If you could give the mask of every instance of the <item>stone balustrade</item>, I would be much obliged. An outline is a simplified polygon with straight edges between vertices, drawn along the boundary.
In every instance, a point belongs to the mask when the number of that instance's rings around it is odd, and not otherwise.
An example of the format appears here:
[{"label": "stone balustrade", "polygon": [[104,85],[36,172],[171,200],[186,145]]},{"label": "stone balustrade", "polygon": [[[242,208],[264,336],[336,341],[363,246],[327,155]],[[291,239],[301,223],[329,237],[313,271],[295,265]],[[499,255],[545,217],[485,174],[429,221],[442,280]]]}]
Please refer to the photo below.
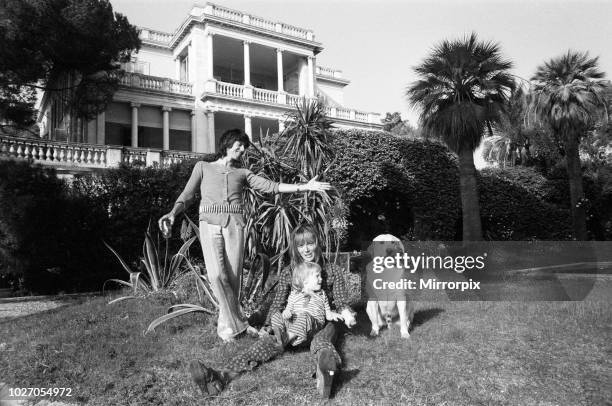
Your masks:
[{"label": "stone balustrade", "polygon": [[112,168],[122,163],[129,164],[135,164],[140,163],[144,166],[164,166],[180,162],[186,159],[192,159],[207,156],[207,154],[177,151],[166,151],[144,148],[139,148],[105,145],[98,145],[60,142],[34,138],[25,138],[0,135],[0,159],[20,159],[55,167],[62,170],[73,171]]},{"label": "stone balustrade", "polygon": [[147,28],[142,28],[139,37],[143,40],[147,40],[152,42],[156,42],[161,44],[168,45],[171,41],[173,37],[173,34],[168,33]]},{"label": "stone balustrade", "polygon": [[316,68],[316,74],[318,75],[335,78],[341,79],[343,75],[341,70],[331,69],[333,68],[324,67],[317,65]]},{"label": "stone balustrade", "polygon": [[302,28],[279,22],[272,21],[235,10],[215,4],[207,3],[203,10],[204,14],[218,18],[248,25],[262,29],[275,32],[289,36],[298,38],[310,41],[314,41],[314,35],[313,31]]},{"label": "stone balustrade", "polygon": [[216,84],[216,93],[223,95],[234,97],[243,98],[244,96],[244,86],[225,82],[217,81]]},{"label": "stone balustrade", "polygon": [[120,84],[124,86],[139,88],[157,91],[166,92],[191,96],[193,86],[191,83],[183,82],[168,78],[146,75],[138,73],[122,72],[120,79]]},{"label": "stone balustrade", "polygon": [[[214,88],[216,94],[235,98],[250,99],[257,101],[266,103],[286,105],[294,107],[300,104],[302,97],[298,95],[270,90],[262,89],[254,87],[246,87],[241,85],[218,81],[210,81],[215,85],[210,89]],[[342,107],[327,107],[327,113],[328,117],[373,124],[380,124],[380,114],[364,112]],[[249,91],[244,90],[249,89]]]},{"label": "stone balustrade", "polygon": [[271,103],[278,103],[278,92],[274,91],[266,90],[265,89],[253,88],[253,99],[264,102]]}]

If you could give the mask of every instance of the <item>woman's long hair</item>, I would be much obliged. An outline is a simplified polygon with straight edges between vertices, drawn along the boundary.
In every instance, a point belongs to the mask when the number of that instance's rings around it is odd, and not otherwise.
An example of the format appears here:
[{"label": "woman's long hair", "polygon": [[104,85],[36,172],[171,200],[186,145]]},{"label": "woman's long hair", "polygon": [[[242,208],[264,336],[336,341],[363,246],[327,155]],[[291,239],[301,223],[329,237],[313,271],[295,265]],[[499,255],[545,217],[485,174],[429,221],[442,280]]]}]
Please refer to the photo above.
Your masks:
[{"label": "woman's long hair", "polygon": [[307,243],[314,243],[315,245],[313,262],[315,262],[322,266],[323,258],[322,251],[315,231],[313,227],[306,224],[304,224],[297,227],[293,230],[290,242],[290,248],[291,266],[293,269],[301,263],[305,262],[298,250],[298,247]]}]

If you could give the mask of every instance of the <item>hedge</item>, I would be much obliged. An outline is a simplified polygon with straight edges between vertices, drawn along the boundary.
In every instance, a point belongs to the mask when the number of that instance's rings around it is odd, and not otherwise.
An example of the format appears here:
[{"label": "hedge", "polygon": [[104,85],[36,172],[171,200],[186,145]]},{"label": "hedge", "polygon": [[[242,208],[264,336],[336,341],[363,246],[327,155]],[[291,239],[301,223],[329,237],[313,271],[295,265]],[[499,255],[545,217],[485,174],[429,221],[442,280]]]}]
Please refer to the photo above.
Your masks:
[{"label": "hedge", "polygon": [[[350,208],[352,228],[349,233],[352,237],[349,248],[356,248],[360,241],[368,241],[382,230],[375,220],[378,214],[384,214],[392,225],[391,232],[399,236],[421,240],[453,240],[461,238],[461,205],[459,191],[459,175],[456,157],[443,145],[431,142],[401,138],[388,133],[350,129],[335,131],[331,139],[336,151],[336,161],[328,176],[330,181],[341,188],[343,197]],[[551,182],[531,168],[520,168],[516,170],[484,170],[478,176],[484,237],[493,240],[514,240],[537,239],[550,240],[569,239],[569,209],[560,205],[551,197],[564,194],[563,201],[570,199],[566,190],[559,190],[557,182]]]},{"label": "hedge", "polygon": [[[101,241],[106,241],[137,268],[146,226],[168,211],[186,183],[195,162],[189,161],[163,169],[125,166],[75,178],[69,186],[57,178],[53,170],[14,161],[2,160],[0,164],[0,274],[10,273],[21,276],[25,288],[34,292],[99,290],[104,280],[114,277],[124,277],[124,272]],[[403,238],[423,240],[453,240],[461,238],[461,206],[459,192],[459,178],[456,157],[442,144],[398,137],[384,132],[341,129],[333,132],[329,138],[336,157],[325,178],[340,190],[342,198],[350,209],[349,239],[344,249],[358,249],[382,231],[377,216],[383,213],[389,221],[392,233]],[[560,240],[570,238],[569,197],[566,177],[559,171],[544,176],[529,168],[515,168],[510,170],[488,169],[478,175],[484,238],[495,240],[524,240],[529,239]],[[589,228],[597,239],[610,238],[612,191],[600,176],[586,174],[585,189],[591,203]],[[197,218],[197,207],[193,206],[188,214],[193,218]],[[179,239],[175,232],[173,243],[178,245]],[[192,250],[192,255],[199,255],[198,249]]]}]

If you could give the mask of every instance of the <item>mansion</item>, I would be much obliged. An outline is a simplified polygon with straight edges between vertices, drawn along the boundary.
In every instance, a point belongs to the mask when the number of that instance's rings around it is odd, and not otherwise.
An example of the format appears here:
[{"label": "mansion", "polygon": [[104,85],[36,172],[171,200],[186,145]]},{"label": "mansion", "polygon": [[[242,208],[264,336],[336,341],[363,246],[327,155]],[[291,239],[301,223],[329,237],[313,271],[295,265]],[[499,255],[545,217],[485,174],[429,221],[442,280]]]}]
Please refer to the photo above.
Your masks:
[{"label": "mansion", "polygon": [[[325,101],[328,115],[336,127],[349,127],[369,129],[382,129],[380,114],[343,107],[343,89],[350,83],[339,70],[318,66],[315,58],[323,49],[310,30],[262,18],[207,2],[204,6],[195,6],[173,34],[141,27],[142,47],[129,64],[124,64],[119,89],[105,111],[89,122],[72,119],[56,101],[58,95],[46,94],[42,98],[38,120],[43,141],[80,144],[85,151],[72,152],[100,164],[111,159],[107,146],[132,151],[131,155],[153,156],[159,159],[181,153],[215,153],[218,137],[229,128],[242,128],[255,141],[262,135],[282,132],[286,116],[302,98],[319,98]],[[62,152],[59,148],[56,157],[45,149],[42,154],[60,160]],[[30,154],[39,159],[42,152],[34,147]]]}]

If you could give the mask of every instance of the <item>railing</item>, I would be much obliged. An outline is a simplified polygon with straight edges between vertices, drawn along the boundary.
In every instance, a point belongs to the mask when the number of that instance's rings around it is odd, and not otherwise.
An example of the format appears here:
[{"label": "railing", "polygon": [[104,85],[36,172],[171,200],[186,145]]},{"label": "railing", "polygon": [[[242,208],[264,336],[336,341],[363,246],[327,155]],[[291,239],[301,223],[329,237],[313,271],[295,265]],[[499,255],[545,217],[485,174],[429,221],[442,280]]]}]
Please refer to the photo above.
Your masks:
[{"label": "railing", "polygon": [[173,34],[141,27],[141,31],[139,37],[143,40],[148,40],[154,42],[156,42],[167,45],[172,41]]},{"label": "railing", "polygon": [[308,31],[304,29],[297,27],[285,24],[282,24],[282,33],[291,36],[298,37],[304,39],[308,39]]},{"label": "railing", "polygon": [[316,68],[316,74],[323,76],[331,77],[336,78],[342,78],[342,71],[333,69],[332,68],[324,67],[317,65]]},{"label": "railing", "polygon": [[124,147],[122,151],[121,158],[121,163],[132,164],[137,162],[141,162],[144,166],[147,161],[147,151],[142,149],[131,147]]},{"label": "railing", "polygon": [[192,95],[192,90],[193,86],[191,83],[183,82],[172,79],[135,73],[123,72],[120,80],[120,84],[125,86],[172,93],[187,95]]},{"label": "railing", "polygon": [[95,167],[105,167],[107,164],[107,153],[108,147],[95,145],[67,143],[25,138],[6,136],[0,136],[0,155],[15,158],[30,160],[40,163],[54,165],[58,165],[65,164],[74,166]]},{"label": "railing", "polygon": [[209,155],[207,154],[192,152],[154,150],[147,148],[138,148],[117,146],[59,142],[55,141],[31,138],[16,137],[1,135],[0,140],[0,159],[7,158],[27,160],[49,166],[60,167],[68,170],[81,169],[109,168],[118,166],[120,163],[133,164],[140,162],[143,166],[166,165],[180,162],[186,159],[202,158]]},{"label": "railing", "polygon": [[351,114],[351,110],[342,108],[336,108],[336,117],[343,119],[350,119]]},{"label": "railing", "polygon": [[[303,96],[288,93],[280,94],[276,91],[251,87],[252,91],[245,92],[245,86],[241,85],[218,81],[210,81],[214,86],[210,88],[211,92],[220,95],[267,103],[287,105],[293,107],[300,103]],[[329,117],[371,124],[380,124],[380,115],[377,113],[370,113],[342,107],[327,107],[326,112]]]},{"label": "railing", "polygon": [[274,22],[258,17],[251,16],[250,19],[250,24],[257,27],[268,30],[273,31],[277,30],[276,29],[276,25]]},{"label": "railing", "polygon": [[162,151],[160,159],[162,165],[166,166],[177,163],[181,163],[183,160],[190,159],[195,159],[200,158],[206,154],[175,151]]},{"label": "railing", "polygon": [[357,111],[355,111],[355,120],[358,121],[367,122],[368,120],[368,113]]},{"label": "railing", "polygon": [[204,8],[204,14],[211,15],[215,17],[252,26],[259,28],[310,41],[314,41],[314,35],[312,31],[287,24],[273,21],[262,18],[214,4],[208,3]]},{"label": "railing", "polygon": [[302,96],[291,94],[287,94],[286,99],[287,104],[293,106],[300,103]]},{"label": "railing", "polygon": [[212,14],[216,17],[238,22],[242,22],[243,20],[241,12],[224,7],[216,5],[212,5]]},{"label": "railing", "polygon": [[253,88],[253,99],[259,101],[271,103],[277,103],[278,101],[278,92],[274,91],[267,90],[265,89]]},{"label": "railing", "polygon": [[242,98],[244,95],[244,86],[240,85],[233,84],[225,82],[217,81],[216,84],[216,93],[228,96]]}]

